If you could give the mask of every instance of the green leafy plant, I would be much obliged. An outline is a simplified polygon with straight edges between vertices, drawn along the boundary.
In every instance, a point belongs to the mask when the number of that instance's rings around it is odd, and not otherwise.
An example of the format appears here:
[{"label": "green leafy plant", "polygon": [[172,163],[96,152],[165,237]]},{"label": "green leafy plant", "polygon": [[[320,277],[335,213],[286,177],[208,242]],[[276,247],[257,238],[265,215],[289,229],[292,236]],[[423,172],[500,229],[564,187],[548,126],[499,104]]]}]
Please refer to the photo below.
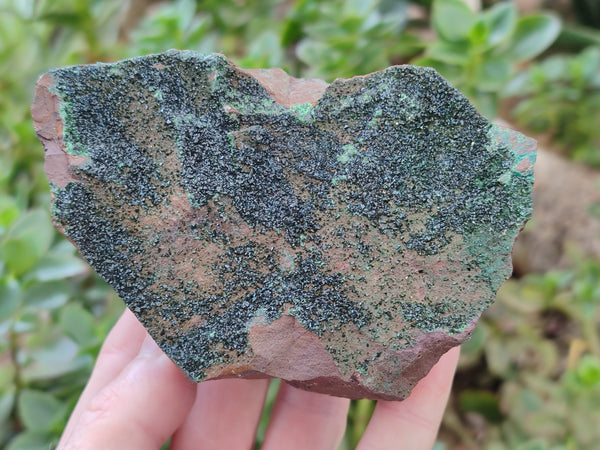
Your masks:
[{"label": "green leafy plant", "polygon": [[45,449],[60,436],[68,415],[88,377],[101,342],[122,307],[112,290],[94,276],[69,243],[59,237],[50,221],[48,210],[49,198],[48,186],[42,171],[43,153],[33,131],[29,110],[37,77],[44,71],[54,66],[85,62],[106,57],[115,47],[119,22],[113,19],[122,10],[122,3],[117,1],[88,2],[77,0],[62,0],[54,2],[1,0],[0,8],[0,447],[10,449]]},{"label": "green leafy plant", "polygon": [[341,1],[319,2],[304,0],[297,3],[285,25],[283,40],[284,45],[295,45],[295,55],[304,66],[306,75],[330,79],[337,77],[350,77],[383,69],[396,59],[405,58],[413,55],[422,48],[422,42],[415,36],[404,31],[408,22],[407,11],[410,1]]},{"label": "green leafy plant", "polygon": [[[9,357],[0,362],[0,415],[12,425],[0,428],[0,442],[5,443],[9,440],[11,449],[28,448],[47,448],[48,443],[57,439],[64,427],[68,411],[73,405],[90,371],[104,334],[122,308],[109,288],[90,276],[88,267],[75,253],[74,248],[62,239],[57,240],[47,212],[39,209],[33,209],[17,215],[11,213],[0,236],[0,259],[3,263],[0,274],[0,351]],[[102,314],[102,318],[94,317],[94,311]]]},{"label": "green leafy plant", "polygon": [[232,58],[239,64],[245,67],[261,67],[282,66],[289,69],[289,64],[284,51],[280,34],[283,25],[280,16],[280,1],[275,0],[261,1],[255,0],[245,2],[245,7],[241,9],[239,3],[233,0],[197,2],[193,0],[177,0],[173,2],[164,2],[142,19],[137,27],[129,34],[130,44],[126,51],[129,56],[162,51],[171,48],[188,49],[206,53],[215,52],[223,53]]},{"label": "green leafy plant", "polygon": [[506,88],[504,95],[521,98],[512,112],[518,122],[536,132],[548,132],[552,143],[562,149],[574,159],[596,167],[600,167],[600,131],[597,120],[600,116],[600,47],[589,47],[578,54],[552,56],[539,63],[534,64],[526,71],[517,76]]},{"label": "green leafy plant", "polygon": [[[485,432],[479,443],[472,438],[472,445],[482,446],[493,445],[493,449],[532,448],[550,449],[557,448],[593,448],[600,440],[600,431],[597,426],[600,414],[594,406],[600,399],[600,337],[597,330],[600,319],[600,264],[596,261],[576,258],[573,269],[526,276],[522,279],[509,281],[500,291],[496,304],[487,311],[470,341],[464,345],[457,379],[475,369],[480,376],[463,391],[458,387],[456,409],[462,418],[474,413],[485,422]],[[453,428],[464,432],[460,425],[452,422]]]},{"label": "green leafy plant", "polygon": [[331,80],[336,77],[349,77],[385,68],[395,59],[413,55],[423,47],[417,36],[406,33],[408,0],[395,1],[387,0],[317,2],[313,0],[299,0],[286,7],[278,0],[247,2],[246,8],[241,10],[235,1],[205,2],[201,5],[191,0],[178,0],[172,3],[166,2],[141,21],[140,26],[132,32],[130,52],[134,54],[160,51],[170,47],[191,49],[206,52],[218,51],[226,54],[244,67],[261,67],[280,66],[297,76],[315,76]]},{"label": "green leafy plant", "polygon": [[518,17],[515,4],[511,2],[501,2],[480,13],[474,13],[462,0],[434,0],[431,21],[437,36],[436,40],[428,44],[423,56],[413,62],[416,64],[434,67],[475,103],[483,114],[492,118],[497,114],[499,92],[513,77],[519,64],[534,58],[548,48],[559,34],[561,27],[560,21],[553,15],[547,13]]},{"label": "green leafy plant", "polygon": [[[55,232],[48,216],[49,190],[42,170],[43,151],[32,130],[29,109],[37,76],[55,66],[103,61],[181,47],[204,52],[220,51],[245,67],[281,66],[295,76],[346,77],[383,68],[421,55],[417,62],[435,67],[491,116],[497,109],[498,91],[528,62],[547,49],[560,28],[559,20],[545,13],[520,18],[512,3],[500,3],[477,14],[457,0],[371,0],[367,1],[267,0],[188,0],[124,2],[117,0],[0,0],[0,447],[15,450],[47,449],[59,436],[91,370],[101,342],[123,308],[115,293],[88,270],[71,245]],[[527,277],[507,283],[463,350],[452,407],[447,410],[442,441],[482,448],[561,449],[594,448],[598,435],[598,307],[599,263],[575,258],[574,269]],[[527,101],[537,102],[536,110],[575,124],[583,140],[597,135],[598,111],[592,104],[596,50],[590,49],[584,55],[566,57],[556,81],[536,63],[511,86]],[[373,401],[352,401],[343,448],[355,448],[375,406]],[[430,20],[411,21],[409,11],[418,4],[425,18],[432,4]],[[275,382],[268,393],[265,412],[271,408],[277,387]],[[269,418],[263,415],[257,439],[259,446]],[[435,449],[450,448],[439,441]],[[437,37],[426,40],[430,29]],[[554,132],[553,121],[546,129]]]}]

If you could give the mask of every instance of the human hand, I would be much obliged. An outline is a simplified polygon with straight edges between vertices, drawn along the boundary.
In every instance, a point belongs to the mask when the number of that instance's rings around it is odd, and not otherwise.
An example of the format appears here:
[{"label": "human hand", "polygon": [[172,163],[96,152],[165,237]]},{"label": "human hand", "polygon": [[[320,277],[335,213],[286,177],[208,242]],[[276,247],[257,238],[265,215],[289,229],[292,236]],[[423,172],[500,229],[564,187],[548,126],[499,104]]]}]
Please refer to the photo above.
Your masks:
[{"label": "human hand", "polygon": [[[197,384],[190,381],[158,347],[132,313],[127,309],[107,338],[98,357],[94,371],[72,414],[58,446],[58,450],[73,449],[157,449],[171,436],[171,448],[176,450],[199,449],[249,449],[253,447],[255,435],[269,383],[268,379],[209,381]],[[409,398],[401,402],[378,402],[370,422],[357,448],[361,450],[374,449],[432,449],[450,390],[460,350],[455,348],[447,353],[417,385]],[[338,448],[345,429],[349,400],[300,390],[282,383],[273,408],[262,449],[311,450]]]}]

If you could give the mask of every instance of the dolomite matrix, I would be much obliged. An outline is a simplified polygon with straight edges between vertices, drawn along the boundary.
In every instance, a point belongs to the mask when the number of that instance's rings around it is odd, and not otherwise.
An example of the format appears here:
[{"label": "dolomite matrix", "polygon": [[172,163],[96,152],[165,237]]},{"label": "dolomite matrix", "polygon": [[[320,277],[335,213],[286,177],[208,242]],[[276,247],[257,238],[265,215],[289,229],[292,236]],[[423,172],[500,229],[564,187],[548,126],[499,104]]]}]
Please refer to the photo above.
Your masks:
[{"label": "dolomite matrix", "polygon": [[114,288],[162,348],[192,379],[279,377],[302,389],[353,398],[404,399],[444,352],[468,339],[482,311],[492,302],[498,288],[511,271],[510,252],[516,236],[531,212],[532,169],[536,142],[512,131],[489,124],[468,101],[432,69],[400,65],[365,76],[328,83],[292,78],[279,69],[247,70],[238,68],[220,54],[204,55],[187,51],[170,51],[113,63],[59,68],[40,77],[32,110],[36,132],[46,151],[46,171],[53,194],[52,214],[56,225],[78,248],[85,259]]}]

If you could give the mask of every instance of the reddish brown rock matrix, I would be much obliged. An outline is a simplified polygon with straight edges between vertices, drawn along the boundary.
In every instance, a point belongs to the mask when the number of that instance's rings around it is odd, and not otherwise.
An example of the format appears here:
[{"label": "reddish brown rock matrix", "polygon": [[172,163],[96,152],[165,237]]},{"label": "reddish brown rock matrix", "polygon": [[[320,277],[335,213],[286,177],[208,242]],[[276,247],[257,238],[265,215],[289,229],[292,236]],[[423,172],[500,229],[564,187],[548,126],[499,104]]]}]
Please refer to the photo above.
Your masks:
[{"label": "reddish brown rock matrix", "polygon": [[113,63],[61,68],[41,77],[32,110],[36,131],[46,150],[46,171],[53,191],[53,220],[97,272],[112,285],[165,352],[195,381],[232,377],[279,377],[304,389],[352,398],[404,399],[444,352],[468,338],[479,316],[510,271],[510,252],[515,238],[530,213],[534,141],[491,124],[432,69],[399,65],[367,76],[332,82],[293,79],[280,70],[246,70],[237,68],[223,56],[173,51]]}]

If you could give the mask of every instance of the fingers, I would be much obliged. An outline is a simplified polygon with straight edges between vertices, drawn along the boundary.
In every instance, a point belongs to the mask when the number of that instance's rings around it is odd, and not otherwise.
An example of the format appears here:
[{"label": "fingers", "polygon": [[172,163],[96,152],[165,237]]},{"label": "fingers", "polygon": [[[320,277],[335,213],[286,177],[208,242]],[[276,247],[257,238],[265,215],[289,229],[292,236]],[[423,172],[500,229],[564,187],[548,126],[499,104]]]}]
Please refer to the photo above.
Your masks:
[{"label": "fingers", "polygon": [[123,314],[108,335],[98,356],[95,368],[86,387],[81,395],[63,434],[61,441],[68,439],[72,432],[74,424],[73,418],[79,417],[81,411],[93,396],[118,375],[121,371],[137,354],[146,334],[145,329],[129,309],[125,309]]},{"label": "fingers", "polygon": [[359,450],[381,450],[402,448],[420,450],[429,450],[433,447],[441,420],[451,388],[459,354],[459,347],[455,347],[443,355],[427,376],[420,381],[406,400],[399,402],[393,402],[379,401],[368,426],[357,448]]},{"label": "fingers", "polygon": [[183,424],[174,435],[171,444],[171,450],[194,450],[200,448],[204,450],[237,449],[249,449],[253,448],[258,423],[269,383],[267,379],[254,380],[226,379],[227,380],[209,381],[198,384],[196,394],[196,400],[188,416]]},{"label": "fingers", "polygon": [[195,395],[195,384],[188,380],[185,376],[148,336],[144,341],[137,356],[126,366],[116,378],[104,387],[83,406],[80,415],[76,419],[71,436],[58,449],[113,449],[117,448],[138,449],[158,449],[176,429],[184,419],[192,405]]},{"label": "fingers", "polygon": [[143,327],[131,312],[126,310],[105,341],[90,380],[78,402],[60,441],[59,449],[83,448],[100,449],[119,448],[144,449],[159,448],[183,420],[191,406],[195,395],[195,387],[158,347],[147,334]]},{"label": "fingers", "polygon": [[297,389],[285,383],[282,383],[275,403],[267,430],[262,450],[268,450],[285,448],[286,450],[303,449],[318,450],[322,449],[332,450],[338,447],[344,433],[349,403],[348,399],[334,397],[323,394],[313,393]]},{"label": "fingers", "polygon": [[[102,449],[106,448],[157,449],[173,434],[172,445],[173,450],[225,448],[252,448],[257,425],[268,386],[268,380],[224,380],[202,383],[196,388],[158,347],[131,313],[127,310],[110,334],[101,351],[92,376],[76,407],[59,445],[59,449],[85,448]],[[379,402],[368,427],[359,445],[360,450],[397,448],[430,449],[434,443],[451,386],[459,351],[456,347],[442,357],[427,376],[417,385],[409,398],[401,402]],[[266,450],[282,448],[291,449],[335,449],[341,441],[345,427],[349,400],[300,390],[283,383],[278,394],[262,448]]]}]

